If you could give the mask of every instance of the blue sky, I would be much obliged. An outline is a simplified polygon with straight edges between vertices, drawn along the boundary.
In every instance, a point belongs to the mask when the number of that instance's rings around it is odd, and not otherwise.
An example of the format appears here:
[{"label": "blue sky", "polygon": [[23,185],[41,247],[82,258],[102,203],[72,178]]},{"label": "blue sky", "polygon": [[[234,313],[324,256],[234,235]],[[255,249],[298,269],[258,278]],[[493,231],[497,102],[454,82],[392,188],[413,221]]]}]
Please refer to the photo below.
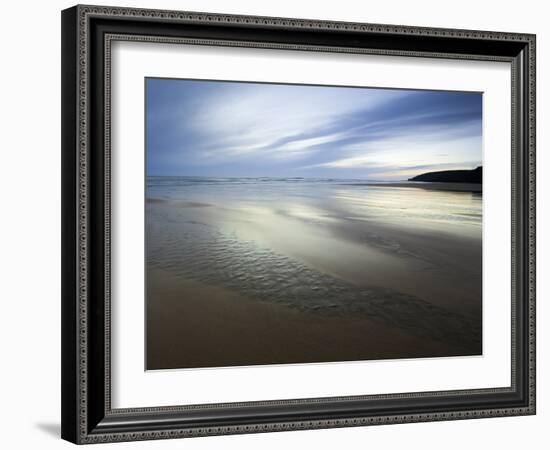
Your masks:
[{"label": "blue sky", "polygon": [[316,177],[399,180],[432,170],[469,169],[482,164],[482,95],[478,93],[402,90],[188,80],[150,79],[146,80],[147,175]]}]

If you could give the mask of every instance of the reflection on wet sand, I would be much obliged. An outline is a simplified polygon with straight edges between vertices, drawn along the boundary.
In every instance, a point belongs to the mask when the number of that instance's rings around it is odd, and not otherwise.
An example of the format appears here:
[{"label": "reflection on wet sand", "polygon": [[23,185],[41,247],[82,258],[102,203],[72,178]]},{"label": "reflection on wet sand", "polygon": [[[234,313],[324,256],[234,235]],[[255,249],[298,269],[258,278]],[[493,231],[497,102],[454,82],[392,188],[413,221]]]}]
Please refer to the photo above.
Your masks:
[{"label": "reflection on wet sand", "polygon": [[[146,214],[148,311],[148,368],[193,367],[433,356],[472,355],[481,354],[481,195],[469,192],[452,192],[403,187],[343,183],[333,180],[206,179],[148,179]],[[243,335],[245,329],[259,340],[249,349],[236,334]],[[228,321],[211,319],[214,306],[225,311]],[[213,353],[205,359],[205,351],[216,342],[227,350]],[[336,347],[349,349],[338,354]],[[327,345],[328,336],[335,345]]]}]

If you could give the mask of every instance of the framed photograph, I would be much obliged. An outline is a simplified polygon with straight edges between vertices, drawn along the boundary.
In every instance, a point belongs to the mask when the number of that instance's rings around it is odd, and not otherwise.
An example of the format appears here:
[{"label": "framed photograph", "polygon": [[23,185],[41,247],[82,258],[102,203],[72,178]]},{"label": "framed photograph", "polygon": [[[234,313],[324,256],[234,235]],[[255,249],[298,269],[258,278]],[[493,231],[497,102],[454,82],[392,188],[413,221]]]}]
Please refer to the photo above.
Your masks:
[{"label": "framed photograph", "polygon": [[77,6],[62,11],[62,437],[76,444],[535,414],[535,35],[91,6]]}]

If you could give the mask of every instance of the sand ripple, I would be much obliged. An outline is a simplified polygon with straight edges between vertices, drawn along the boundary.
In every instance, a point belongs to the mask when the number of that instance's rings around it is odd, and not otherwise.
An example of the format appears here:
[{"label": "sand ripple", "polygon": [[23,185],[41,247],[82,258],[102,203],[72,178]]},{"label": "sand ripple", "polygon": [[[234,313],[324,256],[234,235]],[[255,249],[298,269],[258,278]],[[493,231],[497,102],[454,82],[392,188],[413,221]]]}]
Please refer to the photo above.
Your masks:
[{"label": "sand ripple", "polygon": [[225,287],[233,290],[250,299],[265,302],[272,302],[309,313],[330,316],[363,315],[374,321],[403,330],[413,335],[434,339],[463,348],[465,352],[475,354],[481,352],[481,320],[436,306],[417,297],[390,289],[374,286],[366,288],[357,286],[307,266],[301,262],[267,248],[260,247],[256,242],[240,240],[233,234],[224,233],[218,228],[196,220],[185,220],[170,213],[167,208],[153,205],[148,212],[149,219],[147,257],[148,267],[167,270],[182,278]]}]

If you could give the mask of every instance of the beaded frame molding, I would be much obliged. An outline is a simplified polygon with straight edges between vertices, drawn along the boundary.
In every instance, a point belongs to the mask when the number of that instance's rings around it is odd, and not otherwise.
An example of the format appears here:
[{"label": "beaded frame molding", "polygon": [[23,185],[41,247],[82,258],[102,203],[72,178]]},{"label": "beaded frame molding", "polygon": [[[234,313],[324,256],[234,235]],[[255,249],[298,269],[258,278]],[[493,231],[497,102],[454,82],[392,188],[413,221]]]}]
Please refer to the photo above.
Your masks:
[{"label": "beaded frame molding", "polygon": [[[522,34],[279,18],[77,5],[62,12],[62,437],[77,444],[321,428],[492,417],[535,414],[535,35]],[[377,395],[126,409],[112,409],[111,404],[110,314],[110,86],[111,44],[116,40],[276,49],[493,61],[505,61],[511,63],[512,207],[512,295],[511,386],[499,388]]]}]

